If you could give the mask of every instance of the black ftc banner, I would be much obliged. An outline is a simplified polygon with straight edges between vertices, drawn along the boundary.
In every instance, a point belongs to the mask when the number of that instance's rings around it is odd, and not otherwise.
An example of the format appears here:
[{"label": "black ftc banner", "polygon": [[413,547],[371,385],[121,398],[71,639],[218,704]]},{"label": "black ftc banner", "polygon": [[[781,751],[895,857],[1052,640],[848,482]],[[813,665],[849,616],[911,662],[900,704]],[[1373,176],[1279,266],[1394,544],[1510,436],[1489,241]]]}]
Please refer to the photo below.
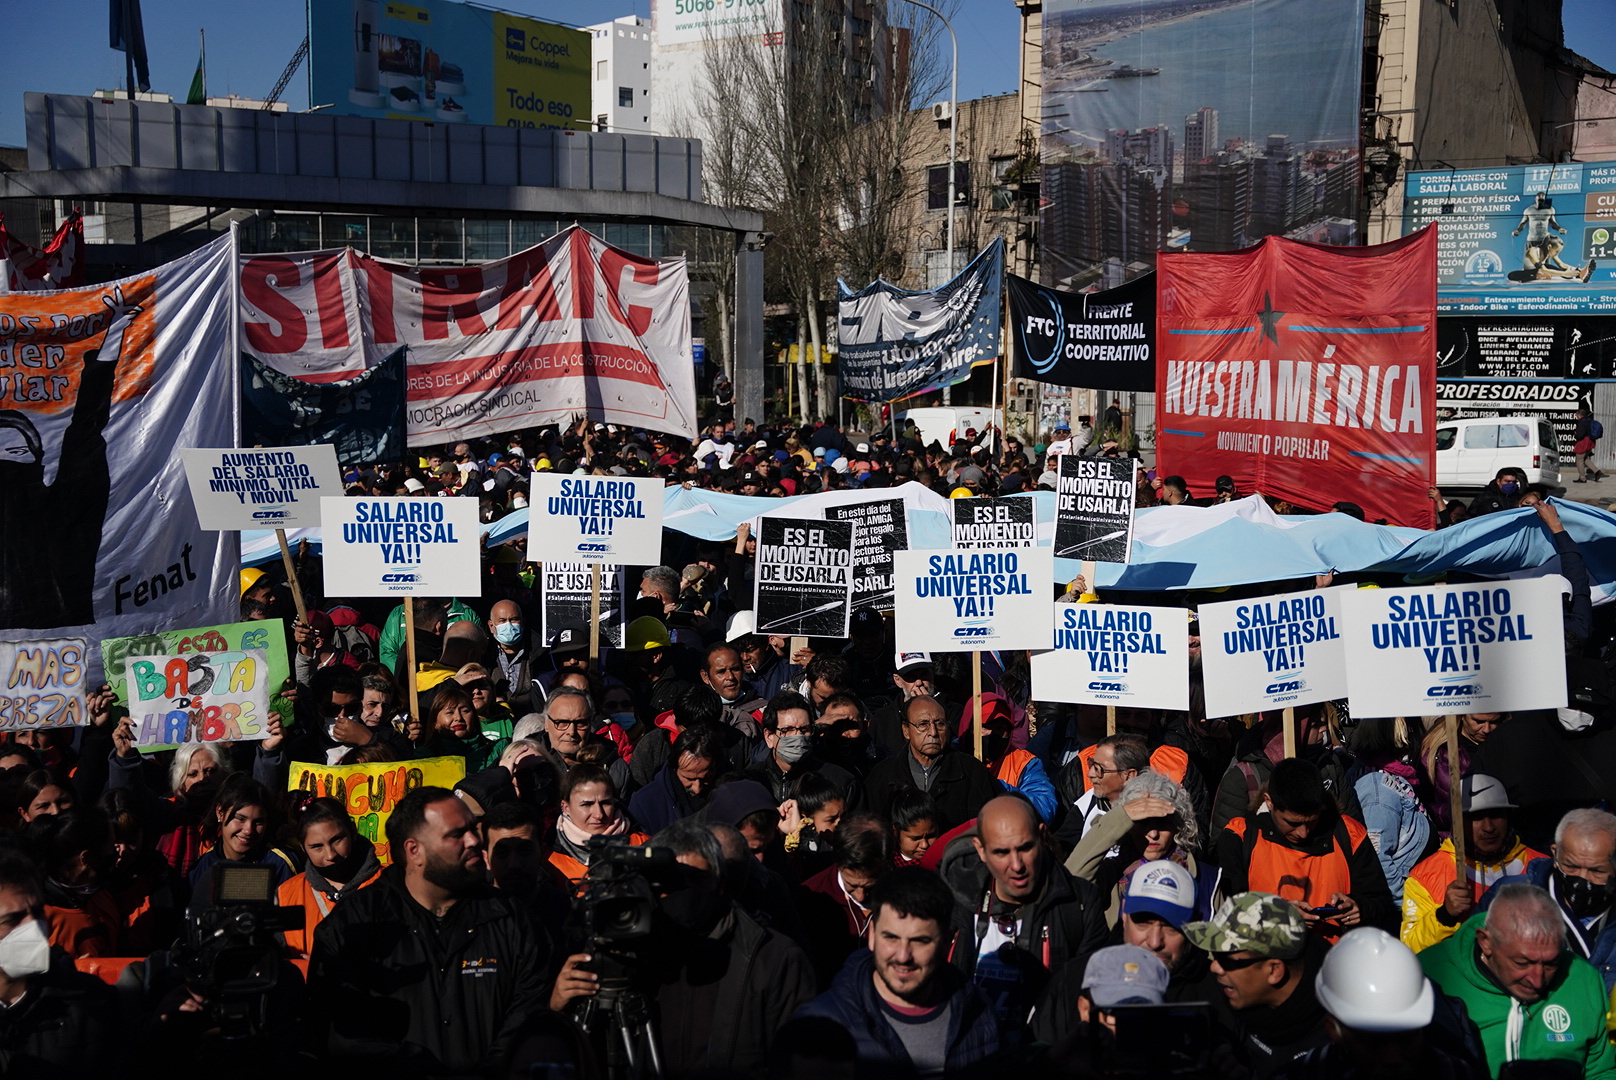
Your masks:
[{"label": "black ftc banner", "polygon": [[1156,275],[1153,271],[1114,289],[1080,294],[1057,291],[1007,273],[1015,377],[1059,385],[1118,391],[1151,391],[1155,390]]}]

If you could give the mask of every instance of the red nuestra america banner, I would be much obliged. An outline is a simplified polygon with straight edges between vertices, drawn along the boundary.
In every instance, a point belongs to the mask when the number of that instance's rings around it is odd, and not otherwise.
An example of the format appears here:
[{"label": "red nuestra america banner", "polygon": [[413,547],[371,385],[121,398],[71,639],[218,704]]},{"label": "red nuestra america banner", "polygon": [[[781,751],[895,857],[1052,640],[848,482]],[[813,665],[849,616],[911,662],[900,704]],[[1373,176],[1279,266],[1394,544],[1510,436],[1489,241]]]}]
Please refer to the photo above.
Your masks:
[{"label": "red nuestra america banner", "polygon": [[1436,238],[1434,226],[1391,243],[1368,247],[1321,246],[1271,236],[1253,248],[1223,253],[1161,253],[1158,264],[1157,446],[1160,472],[1185,475],[1195,495],[1212,495],[1216,477],[1228,474],[1242,493],[1254,491],[1322,511],[1343,500],[1360,504],[1370,522],[1429,527],[1428,488],[1433,479],[1436,333]]}]

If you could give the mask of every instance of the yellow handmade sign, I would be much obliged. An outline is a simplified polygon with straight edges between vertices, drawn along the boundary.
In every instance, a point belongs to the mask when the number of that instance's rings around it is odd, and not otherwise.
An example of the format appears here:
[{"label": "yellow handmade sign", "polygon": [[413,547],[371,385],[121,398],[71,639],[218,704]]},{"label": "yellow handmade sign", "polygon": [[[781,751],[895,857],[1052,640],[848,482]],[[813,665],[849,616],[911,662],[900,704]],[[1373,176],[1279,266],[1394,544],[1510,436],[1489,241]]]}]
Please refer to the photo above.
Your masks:
[{"label": "yellow handmade sign", "polygon": [[456,755],[401,762],[388,762],[347,765],[328,765],[300,762],[291,763],[288,791],[303,791],[317,797],[332,797],[345,806],[360,834],[373,842],[379,860],[385,865],[390,863],[390,851],[385,832],[385,823],[397,804],[409,791],[425,786],[451,788],[465,776],[465,759]]}]

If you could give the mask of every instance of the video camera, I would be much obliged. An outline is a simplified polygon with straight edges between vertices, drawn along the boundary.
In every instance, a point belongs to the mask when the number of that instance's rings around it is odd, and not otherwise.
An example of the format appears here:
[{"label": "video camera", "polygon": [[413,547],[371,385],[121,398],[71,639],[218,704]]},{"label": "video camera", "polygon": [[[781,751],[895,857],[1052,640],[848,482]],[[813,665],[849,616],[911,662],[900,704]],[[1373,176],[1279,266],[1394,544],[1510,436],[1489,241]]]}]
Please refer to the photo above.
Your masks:
[{"label": "video camera", "polygon": [[305,926],[304,908],[279,906],[271,866],[218,863],[212,868],[211,906],[187,916],[185,943],[172,951],[171,963],[183,976],[187,987],[207,1002],[222,1036],[228,1039],[262,1035],[267,1015],[267,998],[278,985],[284,961],[280,933]]}]

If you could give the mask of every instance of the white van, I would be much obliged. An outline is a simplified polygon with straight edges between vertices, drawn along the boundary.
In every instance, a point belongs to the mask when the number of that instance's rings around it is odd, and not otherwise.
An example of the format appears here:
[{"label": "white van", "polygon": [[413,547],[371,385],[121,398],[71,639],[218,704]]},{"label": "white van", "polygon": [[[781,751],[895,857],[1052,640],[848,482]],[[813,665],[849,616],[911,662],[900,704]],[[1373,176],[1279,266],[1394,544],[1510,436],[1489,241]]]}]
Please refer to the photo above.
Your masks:
[{"label": "white van", "polygon": [[948,449],[956,437],[963,437],[967,431],[975,429],[980,440],[989,426],[997,426],[998,411],[983,408],[942,406],[914,408],[896,413],[900,434],[906,421],[913,419],[919,431],[921,443],[928,446],[935,440]]},{"label": "white van", "polygon": [[1558,484],[1560,476],[1556,434],[1547,420],[1532,415],[1457,419],[1439,422],[1436,431],[1436,483],[1439,488],[1481,488],[1492,482],[1500,468],[1511,466],[1523,469],[1528,483]]}]

